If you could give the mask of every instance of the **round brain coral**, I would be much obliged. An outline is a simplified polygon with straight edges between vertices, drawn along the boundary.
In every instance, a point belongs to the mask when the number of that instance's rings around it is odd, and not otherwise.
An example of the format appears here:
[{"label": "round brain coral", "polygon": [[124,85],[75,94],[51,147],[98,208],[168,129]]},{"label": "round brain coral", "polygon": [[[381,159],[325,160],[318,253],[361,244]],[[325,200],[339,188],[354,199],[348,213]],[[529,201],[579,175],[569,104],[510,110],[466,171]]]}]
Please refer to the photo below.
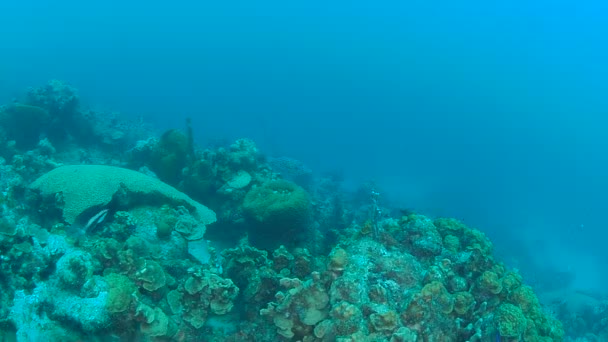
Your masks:
[{"label": "round brain coral", "polygon": [[304,189],[294,183],[284,180],[276,180],[265,183],[260,186],[252,188],[247,194],[243,203],[243,207],[249,218],[256,226],[257,229],[268,232],[272,232],[303,227],[309,219],[311,211],[309,195]]},{"label": "round brain coral", "polygon": [[185,206],[198,219],[205,225],[215,222],[216,217],[214,212],[166,183],[139,172],[118,167],[99,165],[66,165],[54,169],[43,175],[31,184],[30,188],[38,192],[44,197],[56,197],[59,193],[63,203],[63,217],[67,223],[73,224],[80,215],[91,208],[98,208],[106,206],[112,201],[116,194],[124,192],[132,197],[131,206],[148,203],[164,203]]}]

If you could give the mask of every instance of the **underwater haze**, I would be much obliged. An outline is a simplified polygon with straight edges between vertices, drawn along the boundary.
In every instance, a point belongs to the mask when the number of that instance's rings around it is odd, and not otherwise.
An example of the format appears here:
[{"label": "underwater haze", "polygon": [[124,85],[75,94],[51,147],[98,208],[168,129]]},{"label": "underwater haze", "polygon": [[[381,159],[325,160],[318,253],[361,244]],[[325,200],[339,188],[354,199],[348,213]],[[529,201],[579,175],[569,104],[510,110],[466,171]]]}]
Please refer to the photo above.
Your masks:
[{"label": "underwater haze", "polygon": [[183,128],[187,117],[192,117],[197,142],[205,144],[245,137],[253,139],[265,154],[298,158],[316,172],[340,173],[351,188],[372,179],[381,193],[380,199],[433,216],[455,216],[489,234],[502,258],[539,279],[527,279],[547,288],[567,279],[569,286],[586,291],[600,291],[608,285],[606,241],[608,138],[608,83],[606,2],[565,3],[549,1],[469,2],[387,1],[168,1],[20,1],[0,3],[0,100],[5,104],[27,87],[40,85],[51,79],[63,79],[78,88],[84,103],[154,122],[158,129]]}]

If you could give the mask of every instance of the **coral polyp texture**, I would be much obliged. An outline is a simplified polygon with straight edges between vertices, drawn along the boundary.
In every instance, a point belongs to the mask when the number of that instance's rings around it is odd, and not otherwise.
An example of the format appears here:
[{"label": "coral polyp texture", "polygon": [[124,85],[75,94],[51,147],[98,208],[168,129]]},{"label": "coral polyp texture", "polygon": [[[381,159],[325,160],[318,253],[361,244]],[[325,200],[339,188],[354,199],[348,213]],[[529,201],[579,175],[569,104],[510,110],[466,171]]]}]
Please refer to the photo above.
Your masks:
[{"label": "coral polyp texture", "polygon": [[[0,338],[9,341],[371,341],[529,341],[563,341],[563,325],[542,307],[534,292],[523,277],[494,258],[492,243],[484,234],[455,219],[435,219],[421,214],[377,215],[397,211],[379,207],[376,196],[363,206],[340,188],[335,179],[315,176],[306,168],[306,177],[285,177],[287,166],[304,164],[285,158],[268,162],[251,140],[241,139],[228,146],[192,147],[192,124],[188,122],[186,134],[172,129],[159,138],[143,130],[135,132],[131,123],[117,122],[115,117],[82,109],[76,92],[63,82],[55,81],[44,87],[32,89],[21,104],[2,108],[0,183],[3,187],[0,208]],[[87,137],[70,132],[86,126],[96,133]],[[18,113],[39,119],[38,124],[15,117]],[[37,142],[41,132],[53,132]],[[57,122],[62,123],[61,132],[54,131]]]},{"label": "coral polyp texture", "polygon": [[54,197],[63,210],[63,217],[69,224],[73,224],[78,217],[88,209],[108,206],[112,201],[123,202],[116,205],[133,206],[148,203],[161,203],[165,202],[188,207],[196,215],[201,218],[203,224],[210,224],[215,222],[215,213],[201,204],[193,200],[185,194],[159,180],[136,171],[118,167],[101,165],[70,165],[59,167],[43,175],[32,183],[30,189],[38,190],[43,197]]},{"label": "coral polyp texture", "polygon": [[262,184],[251,189],[244,198],[243,207],[246,212],[254,223],[264,230],[277,231],[291,227],[299,228],[304,226],[310,215],[310,201],[309,196],[304,189],[294,183],[284,180],[273,180]]}]

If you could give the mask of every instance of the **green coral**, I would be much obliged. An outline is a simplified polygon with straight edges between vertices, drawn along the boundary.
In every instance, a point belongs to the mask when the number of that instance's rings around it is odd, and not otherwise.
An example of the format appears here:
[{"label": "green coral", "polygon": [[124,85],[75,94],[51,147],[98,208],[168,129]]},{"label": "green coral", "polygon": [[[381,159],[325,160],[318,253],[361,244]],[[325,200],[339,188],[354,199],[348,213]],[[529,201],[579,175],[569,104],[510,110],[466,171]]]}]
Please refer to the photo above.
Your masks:
[{"label": "green coral", "polygon": [[379,312],[371,314],[369,318],[372,325],[376,331],[386,331],[391,332],[395,330],[399,325],[399,315],[393,310],[388,310],[384,309]]},{"label": "green coral", "polygon": [[508,299],[512,302],[518,305],[523,311],[527,315],[532,313],[537,308],[541,306],[533,290],[530,286],[525,285],[519,287],[511,292]]},{"label": "green coral", "polygon": [[477,282],[479,290],[488,293],[494,294],[498,294],[502,291],[503,287],[502,283],[497,274],[493,272],[489,271],[485,271],[479,278]]},{"label": "green coral", "polygon": [[264,183],[260,186],[252,188],[246,195],[243,203],[243,207],[248,215],[248,217],[256,226],[259,230],[267,232],[278,232],[287,229],[295,229],[303,227],[310,217],[310,201],[308,193],[302,188],[294,183],[284,180],[275,180]]},{"label": "green coral", "polygon": [[454,294],[454,311],[459,315],[465,315],[469,310],[473,309],[476,303],[474,298],[471,293],[465,291],[461,291]]},{"label": "green coral", "polygon": [[119,195],[127,195],[130,200],[128,205],[163,202],[178,205],[183,205],[205,225],[215,222],[216,217],[214,212],[171,186],[156,179],[132,170],[117,167],[101,165],[71,165],[57,168],[45,174],[32,183],[30,188],[41,193],[42,197],[52,197],[59,196],[63,205],[63,216],[66,222],[73,224],[81,214],[91,208],[105,207]]},{"label": "green coral", "polygon": [[511,304],[502,304],[497,310],[494,318],[496,327],[500,335],[504,337],[519,337],[525,332],[527,323],[526,318],[520,308]]},{"label": "green coral", "polygon": [[310,330],[317,324],[328,318],[329,314],[330,297],[321,280],[318,274],[314,274],[312,279],[303,282],[296,278],[282,278],[280,281],[281,286],[285,288],[285,291],[277,293],[275,297],[276,302],[272,302],[268,304],[267,308],[260,310],[260,315],[267,317],[273,322],[276,327],[277,334],[290,339],[300,334],[305,331]]},{"label": "green coral", "polygon": [[108,296],[106,306],[108,310],[113,313],[118,313],[126,311],[130,306],[135,293],[137,293],[137,288],[133,282],[128,277],[115,273],[111,273],[103,277],[109,285]]},{"label": "green coral", "polygon": [[166,336],[169,331],[169,319],[167,315],[159,308],[152,308],[144,304],[140,304],[136,311],[136,315],[142,317],[143,321],[140,325],[140,329],[141,333],[150,337],[155,337]]},{"label": "green coral", "polygon": [[135,273],[135,278],[140,282],[142,287],[146,290],[151,291],[155,291],[165,286],[167,278],[165,273],[161,265],[159,265],[156,261],[143,259],[139,259],[136,263],[137,270]]},{"label": "green coral", "polygon": [[509,293],[513,290],[519,288],[522,284],[523,280],[521,275],[515,272],[511,271],[509,271],[503,276],[502,281],[503,289],[508,293]]},{"label": "green coral", "polygon": [[454,308],[454,298],[450,294],[442,283],[438,281],[434,281],[424,286],[420,292],[420,294],[423,300],[428,303],[432,303],[434,310],[437,310],[445,314],[448,314],[452,312]]},{"label": "green coral", "polygon": [[441,235],[445,240],[445,236],[452,235],[458,238],[462,247],[464,247],[468,250],[479,250],[484,255],[491,255],[493,248],[493,246],[489,239],[481,231],[470,228],[463,223],[456,219],[450,218],[439,218],[432,221]]},{"label": "green coral", "polygon": [[189,323],[194,329],[198,329],[202,328],[210,315],[224,315],[230,312],[239,293],[239,288],[229,279],[223,278],[216,274],[205,271],[197,270],[188,278],[180,289],[183,293],[175,290],[170,292],[167,296],[168,303],[173,313],[183,313],[182,317],[184,321]]}]

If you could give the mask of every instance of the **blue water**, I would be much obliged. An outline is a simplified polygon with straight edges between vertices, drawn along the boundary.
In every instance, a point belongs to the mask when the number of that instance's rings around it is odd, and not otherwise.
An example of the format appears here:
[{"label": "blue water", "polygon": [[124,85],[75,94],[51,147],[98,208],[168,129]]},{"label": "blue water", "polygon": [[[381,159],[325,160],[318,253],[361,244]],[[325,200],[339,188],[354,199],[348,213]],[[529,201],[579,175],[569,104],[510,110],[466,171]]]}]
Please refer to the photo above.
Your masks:
[{"label": "blue water", "polygon": [[550,1],[471,2],[385,1],[227,1],[217,2],[183,1],[160,2],[107,0],[102,2],[25,0],[0,3],[0,103],[6,103],[29,86],[39,86],[56,77],[79,88],[84,102],[95,107],[120,111],[126,117],[142,117],[160,128],[183,127],[186,116],[192,118],[199,143],[246,137],[254,139],[265,154],[298,158],[318,172],[342,172],[351,188],[371,178],[379,185],[383,198],[431,215],[456,216],[491,235],[501,258],[539,278],[530,280],[545,285],[557,282],[558,273],[566,273],[572,287],[595,291],[608,285],[605,214],[608,210],[607,147],[608,77],[606,2],[566,3]]}]

